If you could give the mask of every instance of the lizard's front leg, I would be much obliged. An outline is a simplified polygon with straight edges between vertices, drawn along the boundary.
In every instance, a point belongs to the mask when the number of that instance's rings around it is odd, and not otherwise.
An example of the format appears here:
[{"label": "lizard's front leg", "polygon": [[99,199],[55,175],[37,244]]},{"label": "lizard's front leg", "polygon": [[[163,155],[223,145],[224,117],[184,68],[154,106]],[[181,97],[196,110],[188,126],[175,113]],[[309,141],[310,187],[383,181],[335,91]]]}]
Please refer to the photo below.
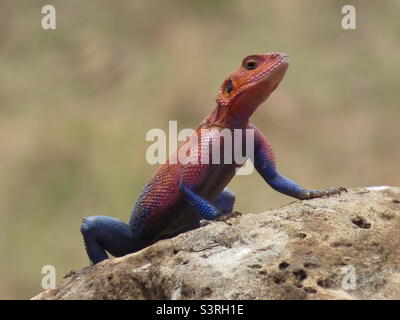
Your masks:
[{"label": "lizard's front leg", "polygon": [[225,188],[219,196],[212,202],[205,198],[196,191],[196,186],[200,185],[202,181],[209,179],[212,174],[209,163],[202,163],[201,159],[212,159],[213,144],[220,138],[218,131],[215,130],[208,133],[199,133],[200,141],[194,140],[196,145],[191,146],[197,148],[198,153],[192,153],[193,160],[195,160],[184,165],[181,173],[179,185],[179,190],[183,197],[193,210],[195,212],[201,217],[199,219],[214,220],[223,215],[231,213],[234,205],[235,197],[231,189]]},{"label": "lizard's front leg", "polygon": [[252,125],[248,125],[246,129],[254,129],[254,165],[257,171],[272,188],[279,192],[301,200],[317,198],[336,194],[340,195],[342,191],[347,193],[347,189],[343,187],[335,188],[330,188],[322,191],[314,190],[307,190],[297,184],[293,181],[280,174],[276,169],[274,157],[271,147],[261,131]]},{"label": "lizard's front leg", "polygon": [[191,207],[193,211],[200,215],[201,219],[212,220],[217,218],[225,213],[223,209],[218,208],[212,203],[203,197],[195,191],[193,186],[189,186],[189,185],[181,181],[180,187],[180,191],[185,199]]},{"label": "lizard's front leg", "polygon": [[[209,171],[209,164],[195,163],[189,163],[184,166],[180,179],[179,190],[186,202],[191,206],[192,210],[198,214],[201,219],[214,220],[221,216],[232,212],[235,200],[235,196],[229,188],[225,188],[219,196],[213,201],[209,201],[198,193],[195,188],[202,180],[206,178]],[[208,152],[208,150],[204,148],[203,152]]]}]

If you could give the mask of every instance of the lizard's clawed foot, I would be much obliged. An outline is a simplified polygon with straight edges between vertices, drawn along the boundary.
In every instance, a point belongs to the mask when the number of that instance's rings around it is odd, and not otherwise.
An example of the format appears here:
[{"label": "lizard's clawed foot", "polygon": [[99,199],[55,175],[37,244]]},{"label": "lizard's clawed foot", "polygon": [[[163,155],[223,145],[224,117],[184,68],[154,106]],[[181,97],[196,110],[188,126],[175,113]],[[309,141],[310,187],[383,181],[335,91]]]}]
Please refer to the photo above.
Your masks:
[{"label": "lizard's clawed foot", "polygon": [[306,196],[305,199],[311,199],[325,197],[329,197],[332,195],[341,195],[341,192],[346,192],[347,194],[347,189],[344,187],[339,187],[337,188],[329,188],[325,190],[321,191],[314,190],[310,190],[308,191]]},{"label": "lizard's clawed foot", "polygon": [[228,222],[226,221],[232,218],[235,218],[242,215],[243,214],[237,211],[235,211],[233,212],[219,216],[217,219],[217,221],[219,221]]},{"label": "lizard's clawed foot", "polygon": [[242,215],[243,214],[237,211],[235,211],[227,214],[223,214],[219,216],[214,220],[201,219],[199,222],[200,227],[203,227],[217,221],[221,221],[226,223],[229,224],[227,221],[232,218],[235,218]]}]

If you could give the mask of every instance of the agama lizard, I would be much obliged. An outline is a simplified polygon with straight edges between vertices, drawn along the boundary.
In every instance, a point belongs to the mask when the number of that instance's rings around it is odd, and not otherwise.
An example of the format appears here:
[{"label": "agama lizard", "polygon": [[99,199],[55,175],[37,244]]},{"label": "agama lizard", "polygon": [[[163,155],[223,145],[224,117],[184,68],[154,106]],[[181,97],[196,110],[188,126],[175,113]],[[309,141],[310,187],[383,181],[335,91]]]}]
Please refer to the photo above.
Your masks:
[{"label": "agama lizard", "polygon": [[[108,258],[107,252],[116,257],[122,256],[142,249],[161,239],[168,238],[185,231],[199,227],[201,219],[214,220],[232,212],[235,199],[234,193],[226,187],[235,174],[237,168],[243,164],[233,163],[175,163],[169,158],[166,163],[161,165],[144,188],[133,210],[128,224],[107,216],[92,216],[84,219],[81,228],[88,256],[93,265]],[[199,136],[197,148],[198,155],[205,152],[210,154],[210,148],[201,148],[205,145],[209,146],[218,140],[222,149],[224,144],[220,138],[212,140],[221,129],[235,130],[233,129],[254,130],[254,165],[257,171],[272,188],[286,195],[302,200],[334,195],[347,190],[343,187],[327,189],[323,191],[307,190],[277,172],[271,146],[259,129],[249,123],[249,119],[259,105],[263,103],[277,87],[283,78],[289,63],[286,55],[281,53],[271,53],[262,55],[252,55],[245,58],[239,68],[228,76],[221,86],[219,94],[216,99],[217,105],[213,112],[201,122],[195,133]],[[191,140],[187,140],[178,147],[177,152],[186,147]],[[201,129],[215,129],[206,134]]]}]

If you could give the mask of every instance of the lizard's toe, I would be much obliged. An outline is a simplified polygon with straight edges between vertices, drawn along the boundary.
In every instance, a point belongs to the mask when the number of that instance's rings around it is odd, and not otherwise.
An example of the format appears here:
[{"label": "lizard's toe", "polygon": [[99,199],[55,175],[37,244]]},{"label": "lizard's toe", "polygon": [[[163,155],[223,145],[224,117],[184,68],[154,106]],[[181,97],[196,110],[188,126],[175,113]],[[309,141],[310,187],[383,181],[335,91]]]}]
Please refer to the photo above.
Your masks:
[{"label": "lizard's toe", "polygon": [[341,192],[347,192],[347,189],[344,187],[340,187],[336,188],[329,188],[324,191],[326,193],[327,197],[331,196],[332,195],[341,195]]},{"label": "lizard's toe", "polygon": [[333,195],[341,195],[341,192],[347,192],[347,189],[344,187],[339,187],[337,188],[329,188],[325,190],[321,191],[317,190],[308,190],[306,196],[302,199],[311,199],[325,197],[329,197]]},{"label": "lizard's toe", "polygon": [[228,221],[229,219],[238,217],[242,215],[242,213],[237,211],[235,211],[233,212],[219,216],[217,219],[217,221],[222,221],[226,223],[227,223],[227,219]]}]

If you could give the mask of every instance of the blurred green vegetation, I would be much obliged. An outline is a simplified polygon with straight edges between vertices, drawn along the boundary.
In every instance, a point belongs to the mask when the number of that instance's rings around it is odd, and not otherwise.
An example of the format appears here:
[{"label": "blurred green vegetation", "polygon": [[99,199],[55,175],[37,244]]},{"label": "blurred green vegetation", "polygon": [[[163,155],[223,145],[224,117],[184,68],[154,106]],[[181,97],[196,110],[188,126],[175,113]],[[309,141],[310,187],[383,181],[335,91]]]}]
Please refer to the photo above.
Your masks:
[{"label": "blurred green vegetation", "polygon": [[[281,51],[290,55],[291,65],[280,87],[252,118],[268,137],[275,150],[278,167],[282,173],[308,188],[322,188],[334,186],[399,185],[400,171],[396,169],[400,161],[399,131],[400,61],[397,54],[400,50],[398,18],[400,11],[400,1],[350,1],[357,9],[357,30],[342,30],[341,25],[341,7],[349,2],[308,0],[302,1],[210,1],[154,1],[77,1],[23,1],[1,0],[0,5],[0,178],[0,211],[1,217],[0,242],[0,298],[28,298],[41,291],[41,266],[48,264],[56,266],[58,281],[70,268],[79,269],[88,265],[79,229],[82,218],[94,214],[106,214],[126,221],[143,185],[156,168],[145,161],[146,133],[151,128],[168,129],[168,120],[178,120],[179,129],[195,127],[214,107],[214,99],[223,80],[248,54]],[[236,177],[230,185],[237,195],[236,209],[243,212],[257,212],[285,204],[293,200],[272,190],[255,174]],[[52,31],[41,30],[41,6],[52,3],[57,9],[57,29]]]}]

